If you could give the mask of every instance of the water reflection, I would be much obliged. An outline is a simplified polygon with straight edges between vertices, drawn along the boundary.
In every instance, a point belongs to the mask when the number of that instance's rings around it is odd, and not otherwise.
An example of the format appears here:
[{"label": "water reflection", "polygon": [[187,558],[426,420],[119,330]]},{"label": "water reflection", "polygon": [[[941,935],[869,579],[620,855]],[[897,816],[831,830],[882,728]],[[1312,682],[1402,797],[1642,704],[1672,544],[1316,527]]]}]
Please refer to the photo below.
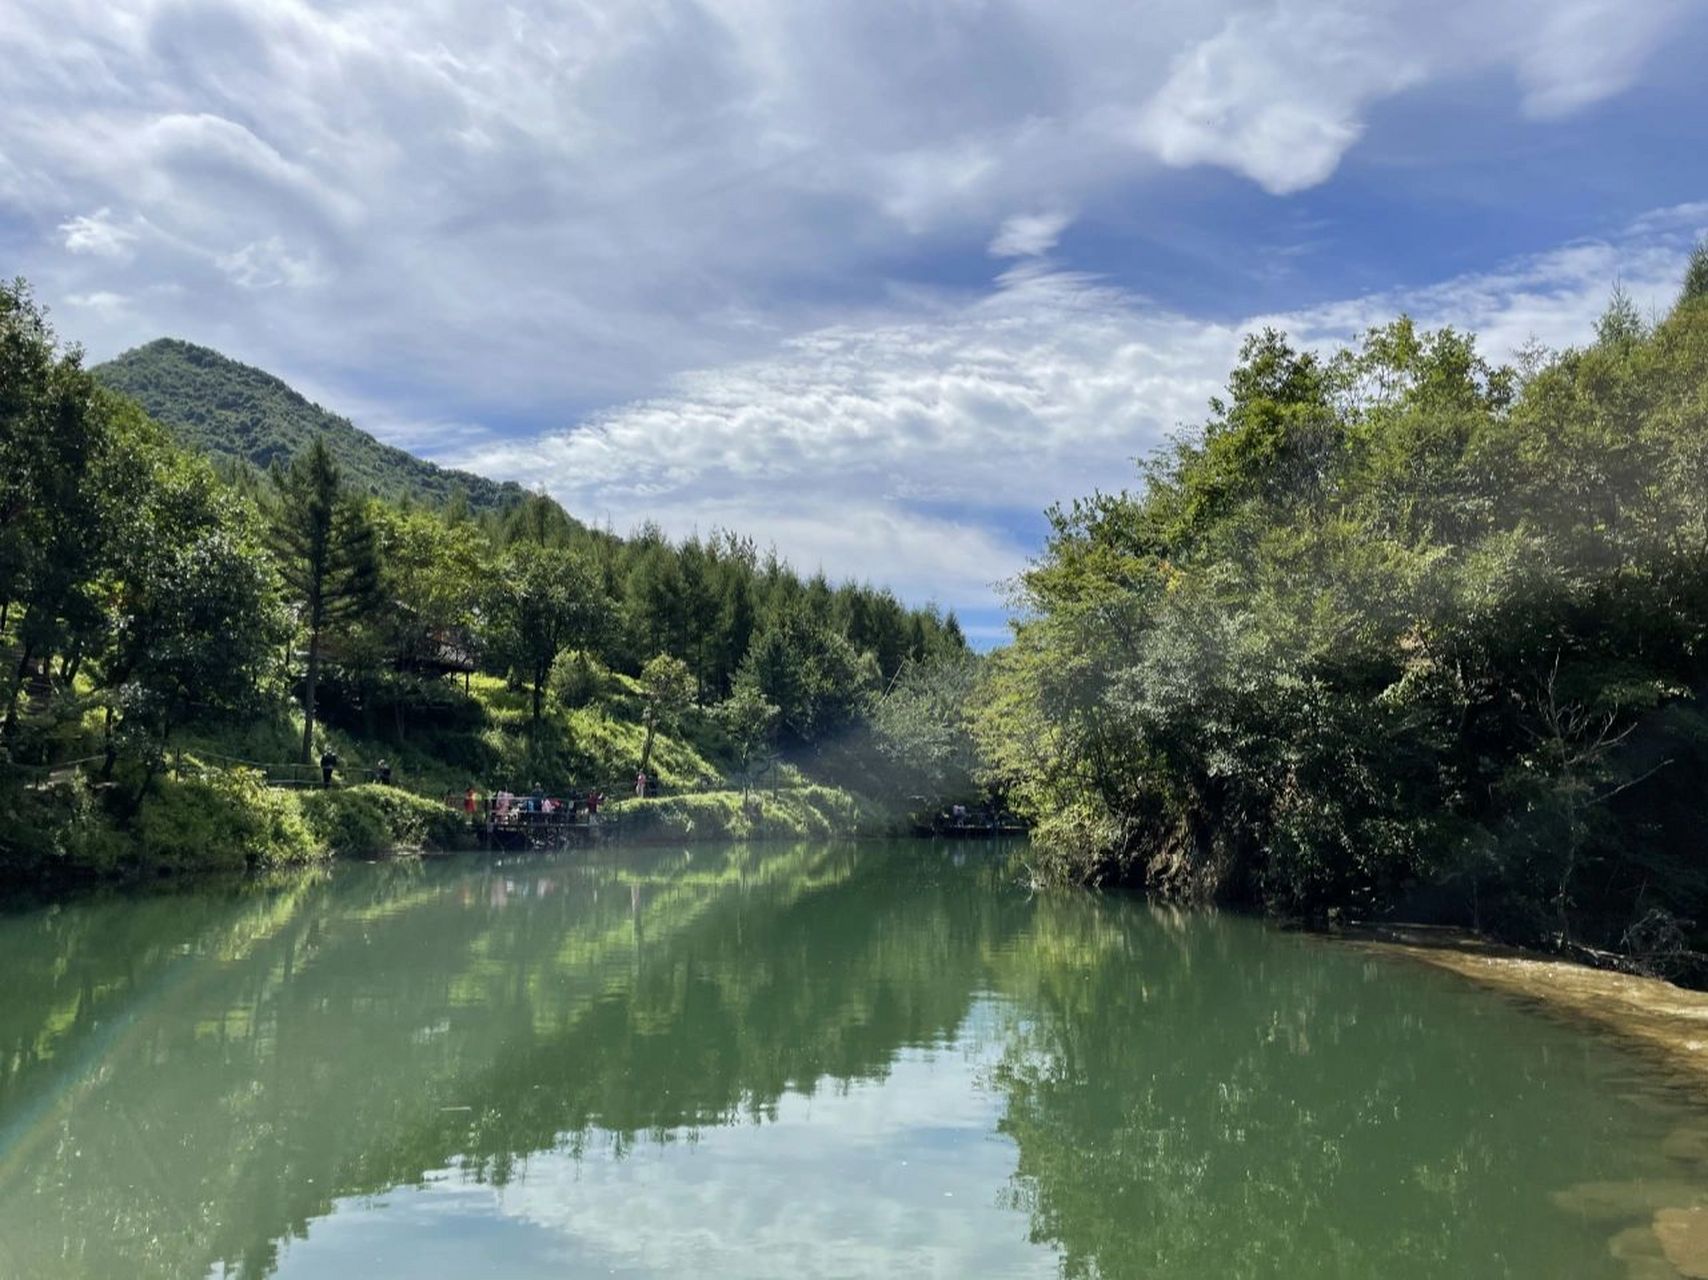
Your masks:
[{"label": "water reflection", "polygon": [[0,920],[0,1275],[414,1275],[458,1269],[504,1274],[1259,1276],[1611,1276],[1671,1273],[1649,1224],[1658,1209],[1689,1209],[1708,1145],[1679,1138],[1704,1122],[1622,1053],[1447,978],[1225,917],[1168,915],[1123,900],[1022,895],[998,861],[958,849],[810,846],[349,868],[332,877],[94,900]]},{"label": "water reflection", "polygon": [[1358,957],[1329,943],[1260,931],[1242,920],[1145,912],[1114,903],[1043,904],[1006,982],[1033,1016],[1015,1032],[998,1072],[1007,1105],[1001,1128],[1021,1150],[1013,1201],[1031,1215],[1035,1236],[1061,1245],[1066,1276],[1135,1275],[1617,1276],[1606,1223],[1629,1215],[1584,1216],[1561,1191],[1553,1214],[1548,1193],[1590,1176],[1631,1188],[1688,1172],[1660,1156],[1660,1139],[1687,1106],[1650,1079],[1634,1090],[1628,1060],[1599,1043],[1428,973]]}]

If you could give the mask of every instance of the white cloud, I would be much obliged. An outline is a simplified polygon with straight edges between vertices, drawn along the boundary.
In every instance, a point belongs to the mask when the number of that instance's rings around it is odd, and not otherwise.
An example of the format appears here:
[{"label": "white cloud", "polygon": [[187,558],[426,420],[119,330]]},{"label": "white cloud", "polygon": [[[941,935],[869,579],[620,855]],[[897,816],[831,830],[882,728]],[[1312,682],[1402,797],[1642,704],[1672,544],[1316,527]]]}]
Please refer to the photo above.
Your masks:
[{"label": "white cloud", "polygon": [[1061,235],[1072,220],[1067,214],[1058,212],[1016,214],[1004,221],[988,247],[988,252],[994,257],[1033,257],[1045,255],[1059,242]]},{"label": "white cloud", "polygon": [[[821,0],[520,0],[498,9],[480,0],[11,0],[0,8],[0,58],[10,74],[0,120],[0,215],[13,269],[31,276],[44,300],[77,308],[74,335],[98,358],[165,332],[194,338],[316,389],[324,401],[400,438],[554,491],[589,518],[660,518],[677,531],[724,522],[772,539],[803,566],[883,578],[950,603],[990,599],[987,585],[1022,562],[1043,503],[1129,477],[1128,460],[1201,410],[1225,372],[1244,324],[1200,321],[1065,269],[1066,257],[1121,238],[1114,213],[1169,166],[1220,165],[1280,193],[1323,182],[1361,141],[1378,110],[1427,112],[1466,81],[1507,88],[1510,114],[1553,120],[1629,88],[1701,11],[1686,0],[1220,0],[1136,10],[1098,0],[959,0],[903,5]],[[1403,301],[1483,323],[1497,343],[1522,330],[1571,337],[1616,275],[1646,280],[1652,264],[1630,240],[1575,248],[1435,291],[1324,306],[1291,321],[1328,337]],[[933,263],[983,260],[1007,260],[989,290],[932,290]],[[468,417],[487,421],[484,438],[444,438]],[[1209,236],[1186,251],[1211,260],[1222,246]],[[535,440],[540,423],[585,420]],[[1070,209],[1086,229],[1063,246]],[[1138,213],[1129,245],[1153,233]]]},{"label": "white cloud", "polygon": [[[1048,243],[1054,210],[1086,207],[1143,179],[1158,163],[1226,165],[1279,192],[1322,181],[1363,133],[1372,107],[1397,93],[1484,69],[1514,80],[1530,112],[1551,117],[1622,90],[1691,9],[1683,0],[1222,0],[1136,12],[1096,0],[961,0],[931,5],[873,5],[834,0],[521,0],[498,11],[480,0],[362,0],[333,6],[298,0],[11,0],[0,17],[0,56],[11,73],[0,121],[0,208],[27,239],[16,261],[49,300],[104,290],[152,299],[83,335],[96,356],[171,331],[227,347],[294,376],[376,369],[390,382],[519,414],[635,396],[677,371],[763,353],[777,330],[802,333],[844,315],[848,295],[872,296],[886,267],[917,247],[962,245],[1027,256]],[[174,297],[149,290],[165,279],[184,286]]]},{"label": "white cloud", "polygon": [[1276,0],[1233,7],[1218,32],[1181,50],[1166,81],[1136,115],[1132,136],[1170,165],[1215,164],[1238,171],[1277,195],[1308,188],[1326,180],[1361,136],[1371,106],[1431,80],[1449,80],[1493,68],[1513,73],[1522,87],[1524,109],[1535,118],[1557,118],[1624,91],[1687,8],[1680,0],[1439,0],[1423,6],[1407,0]]},{"label": "white cloud", "polygon": [[107,315],[114,315],[125,310],[128,300],[122,295],[107,291],[95,291],[88,293],[71,294],[67,299],[70,305],[81,310]]},{"label": "white cloud", "polygon": [[321,273],[309,257],[292,255],[280,236],[272,236],[263,241],[252,242],[231,253],[216,255],[216,262],[233,281],[244,288],[270,288],[280,286],[303,288],[319,282]]},{"label": "white cloud", "polygon": [[1237,335],[1211,327],[1177,334],[1178,318],[1144,310],[1122,295],[1067,273],[1013,273],[987,298],[867,325],[825,328],[787,342],[774,356],[683,376],[666,396],[639,402],[537,441],[494,444],[456,457],[459,466],[526,483],[542,482],[574,511],[624,527],[651,516],[678,534],[722,524],[773,541],[803,568],[888,581],[917,601],[932,594],[951,605],[988,602],[1030,549],[1005,527],[1011,518],[1031,518],[1049,500],[1128,470],[1122,463],[1155,435],[1154,422],[1192,418],[1216,384],[1200,372],[1221,363]]},{"label": "white cloud", "polygon": [[1010,271],[988,295],[969,303],[929,307],[882,322],[825,328],[785,342],[770,356],[684,375],[665,394],[604,413],[574,428],[529,441],[496,441],[447,459],[487,474],[545,486],[581,516],[622,529],[651,517],[677,535],[723,525],[773,540],[804,568],[889,581],[917,601],[932,595],[961,609],[993,606],[997,584],[1024,563],[1038,513],[1052,502],[1134,484],[1135,461],[1179,427],[1203,420],[1207,400],[1222,386],[1243,334],[1272,323],[1309,346],[1340,344],[1404,311],[1428,326],[1450,325],[1477,331],[1486,354],[1503,361],[1534,339],[1556,348],[1585,340],[1617,283],[1646,311],[1661,312],[1676,295],[1689,245],[1708,228],[1708,206],[1688,205],[1647,215],[1621,237],[1575,244],[1426,288],[1386,292],[1225,325],[1172,312],[1072,273],[1033,268]]},{"label": "white cloud", "polygon": [[[902,1050],[888,1066],[883,1080],[820,1083],[809,1091],[785,1093],[764,1123],[728,1123],[637,1144],[618,1158],[598,1132],[579,1155],[554,1150],[530,1155],[504,1187],[473,1184],[451,1169],[427,1175],[421,1187],[388,1190],[378,1208],[370,1198],[343,1199],[282,1251],[281,1278],[337,1273],[380,1257],[395,1274],[454,1273],[473,1239],[471,1267],[503,1265],[506,1274],[737,1277],[752,1280],[791,1277],[1054,1277],[1060,1269],[1054,1248],[1030,1240],[1025,1212],[1004,1202],[1018,1161],[1013,1141],[994,1134],[1002,1102],[984,1086],[998,1041],[981,1047],[963,1040],[940,1051]],[[968,1021],[1001,1017],[980,1001]]]},{"label": "white cloud", "polygon": [[1537,14],[1534,27],[1528,34],[1517,60],[1518,78],[1525,89],[1524,108],[1537,118],[1557,118],[1624,91],[1636,80],[1646,59],[1664,37],[1670,24],[1686,11],[1686,0],[1632,5],[1626,0],[1563,0]]},{"label": "white cloud", "polygon": [[129,256],[137,232],[115,222],[110,208],[103,207],[92,214],[76,216],[60,224],[58,229],[63,235],[63,246],[70,253],[91,255],[102,258],[121,259]]},{"label": "white cloud", "polygon": [[1426,68],[1415,50],[1405,47],[1399,25],[1373,20],[1369,13],[1337,4],[1317,6],[1278,4],[1267,12],[1237,12],[1217,34],[1180,55],[1168,80],[1139,115],[1137,138],[1171,165],[1216,164],[1241,171],[1274,193],[1285,193],[1316,185],[1327,178],[1362,132],[1362,115],[1369,103],[1419,82]]}]

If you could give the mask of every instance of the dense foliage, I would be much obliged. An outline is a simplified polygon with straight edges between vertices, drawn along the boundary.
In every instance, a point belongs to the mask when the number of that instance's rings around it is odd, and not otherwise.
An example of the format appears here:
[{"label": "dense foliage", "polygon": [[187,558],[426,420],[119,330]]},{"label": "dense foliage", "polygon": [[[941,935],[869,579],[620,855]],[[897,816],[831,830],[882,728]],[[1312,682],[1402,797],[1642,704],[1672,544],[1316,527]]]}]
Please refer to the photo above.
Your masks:
[{"label": "dense foliage", "polygon": [[322,439],[353,486],[362,493],[439,505],[460,497],[476,510],[503,509],[521,499],[521,488],[469,473],[446,469],[382,443],[347,420],[313,404],[276,377],[205,348],[177,339],[158,339],[92,369],[98,382],[138,402],[153,419],[167,427],[184,447],[221,459],[245,462],[263,470],[288,462]]},{"label": "dense foliage", "polygon": [[[403,783],[435,797],[466,787],[613,786],[640,769],[670,786],[727,787],[736,800],[762,770],[774,789],[784,754],[792,785],[833,779],[837,746],[859,740],[883,690],[904,668],[965,653],[954,616],[905,607],[887,590],[799,576],[774,554],[725,531],[676,543],[651,526],[626,539],[585,527],[541,494],[479,505],[444,490],[445,502],[391,501],[382,494],[441,495],[397,468],[382,482],[350,443],[354,427],[334,428],[280,383],[184,344],[154,344],[95,374],[58,342],[22,281],[0,290],[0,870],[294,860],[328,849],[356,852],[412,839],[419,817],[360,798],[278,807],[242,765],[262,764],[275,782],[318,780],[318,770],[281,774],[330,747],[353,777],[389,755]],[[271,462],[270,475],[186,453],[134,403],[110,389],[116,370],[175,370],[221,404],[216,421],[242,433],[243,457]],[[176,822],[188,833],[175,853],[166,835]],[[216,857],[217,829],[235,833]]]},{"label": "dense foliage", "polygon": [[1708,755],[1708,355],[1708,256],[1699,251],[1677,308],[1651,325],[1617,295],[1591,345],[1508,368],[1487,364],[1468,335],[1395,321],[1333,356],[1298,349],[1274,331],[1252,337],[1209,421],[1149,461],[1139,493],[1097,496],[1055,511],[1048,549],[1020,584],[1022,619],[978,695],[977,728],[987,769],[1039,823],[1039,854],[1059,875],[1138,882],[1158,891],[1252,898],[1286,911],[1410,909],[1476,921],[1524,939],[1580,940],[1655,952],[1678,948],[1708,922],[1708,878],[1698,845],[1708,805],[1700,780]]}]

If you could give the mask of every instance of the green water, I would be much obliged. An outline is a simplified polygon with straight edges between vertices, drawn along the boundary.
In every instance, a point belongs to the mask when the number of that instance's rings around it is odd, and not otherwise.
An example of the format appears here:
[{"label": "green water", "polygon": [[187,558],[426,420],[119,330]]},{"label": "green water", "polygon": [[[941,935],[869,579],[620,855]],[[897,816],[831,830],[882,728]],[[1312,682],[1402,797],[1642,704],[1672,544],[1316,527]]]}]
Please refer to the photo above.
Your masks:
[{"label": "green water", "polygon": [[[816,845],[351,867],[305,880],[118,895],[0,914],[0,1276],[646,1276],[1623,1277],[1608,1242],[1664,1202],[1688,1203],[1708,1171],[1662,1154],[1669,1133],[1708,1126],[1689,1098],[1616,1047],[1445,975],[1224,915],[1168,915],[1127,899],[1026,895],[995,850]],[[1591,1180],[1613,1184],[1568,1209],[1552,1195]]]}]

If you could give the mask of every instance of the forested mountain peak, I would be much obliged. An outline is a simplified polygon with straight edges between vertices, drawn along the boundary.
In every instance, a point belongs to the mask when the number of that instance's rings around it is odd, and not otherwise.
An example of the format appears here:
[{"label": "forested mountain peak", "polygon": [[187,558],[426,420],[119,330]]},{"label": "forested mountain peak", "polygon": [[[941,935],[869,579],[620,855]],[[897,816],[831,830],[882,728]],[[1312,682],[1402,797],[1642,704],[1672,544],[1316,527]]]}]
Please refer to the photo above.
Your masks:
[{"label": "forested mountain peak", "polygon": [[519,500],[523,491],[513,483],[502,484],[475,474],[443,468],[379,441],[344,418],[312,402],[277,377],[202,346],[174,338],[161,338],[129,351],[92,370],[104,384],[137,400],[152,417],[170,429],[183,444],[219,458],[239,459],[264,469],[277,460],[288,461],[321,436],[350,483],[380,496],[443,504],[460,491],[474,510],[503,509]]}]

